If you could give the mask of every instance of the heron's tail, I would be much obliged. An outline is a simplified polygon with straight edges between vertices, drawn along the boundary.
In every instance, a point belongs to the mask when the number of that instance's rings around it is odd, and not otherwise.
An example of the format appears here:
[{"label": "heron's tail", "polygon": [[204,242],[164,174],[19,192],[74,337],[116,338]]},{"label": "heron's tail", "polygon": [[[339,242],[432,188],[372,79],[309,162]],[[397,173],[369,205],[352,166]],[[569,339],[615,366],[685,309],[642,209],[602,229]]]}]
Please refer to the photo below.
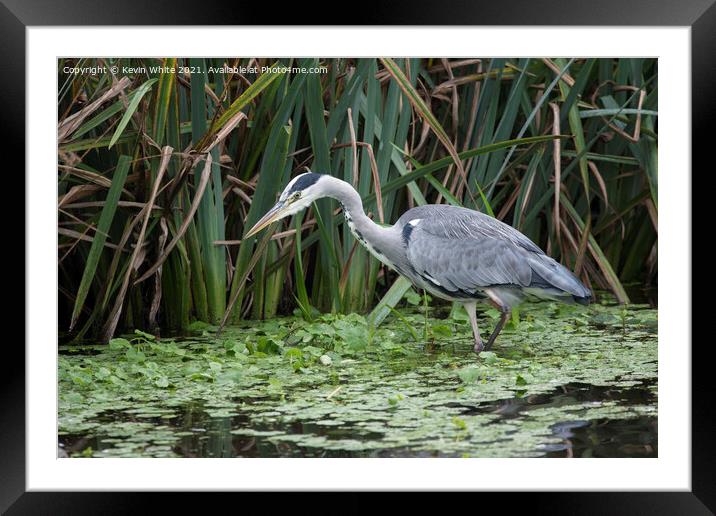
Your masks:
[{"label": "heron's tail", "polygon": [[536,255],[529,260],[532,271],[532,281],[529,287],[529,292],[542,297],[554,298],[560,301],[569,303],[574,302],[585,305],[589,304],[593,297],[592,291],[586,287],[582,283],[573,273],[550,257],[543,255]]}]

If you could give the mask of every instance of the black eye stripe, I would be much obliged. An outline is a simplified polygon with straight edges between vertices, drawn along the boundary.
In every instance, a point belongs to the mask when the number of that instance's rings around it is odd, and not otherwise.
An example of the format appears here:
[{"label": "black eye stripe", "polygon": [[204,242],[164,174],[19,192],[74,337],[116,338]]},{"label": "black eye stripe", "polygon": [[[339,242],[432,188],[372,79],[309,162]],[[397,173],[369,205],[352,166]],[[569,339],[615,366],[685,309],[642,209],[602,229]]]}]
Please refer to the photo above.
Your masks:
[{"label": "black eye stripe", "polygon": [[313,173],[306,173],[301,176],[296,181],[292,186],[289,194],[299,191],[304,190],[315,183],[321,176],[321,174]]}]

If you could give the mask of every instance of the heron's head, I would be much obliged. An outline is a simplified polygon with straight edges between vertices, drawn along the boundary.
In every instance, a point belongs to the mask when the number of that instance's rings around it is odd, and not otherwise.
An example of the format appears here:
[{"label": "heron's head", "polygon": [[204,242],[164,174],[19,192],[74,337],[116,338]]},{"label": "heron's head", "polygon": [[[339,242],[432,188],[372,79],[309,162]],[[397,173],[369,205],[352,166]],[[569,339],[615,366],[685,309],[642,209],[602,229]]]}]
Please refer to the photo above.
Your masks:
[{"label": "heron's head", "polygon": [[290,181],[280,196],[278,201],[251,229],[246,235],[247,238],[251,237],[272,223],[288,216],[296,213],[310,206],[313,201],[323,196],[323,188],[322,179],[326,177],[322,174],[309,172],[297,176]]}]

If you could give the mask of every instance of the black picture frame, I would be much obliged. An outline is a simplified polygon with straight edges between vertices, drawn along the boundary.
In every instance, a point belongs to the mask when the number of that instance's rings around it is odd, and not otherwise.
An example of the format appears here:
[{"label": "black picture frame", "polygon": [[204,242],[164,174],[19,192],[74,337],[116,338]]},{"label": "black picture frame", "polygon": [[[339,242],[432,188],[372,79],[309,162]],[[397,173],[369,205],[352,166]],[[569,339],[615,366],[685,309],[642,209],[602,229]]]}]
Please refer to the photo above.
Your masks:
[{"label": "black picture frame", "polygon": [[[25,137],[25,65],[26,47],[25,31],[28,26],[69,25],[278,25],[298,23],[340,25],[565,25],[588,26],[687,26],[691,28],[692,90],[692,143],[693,171],[699,163],[713,171],[713,160],[710,155],[714,140],[712,113],[716,112],[716,0],[689,0],[677,4],[668,0],[577,2],[566,0],[504,0],[500,2],[460,2],[448,9],[443,4],[422,0],[387,2],[356,6],[341,13],[335,9],[298,3],[281,7],[281,13],[272,4],[256,2],[238,4],[207,0],[193,3],[171,0],[109,2],[105,0],[0,0],[0,57],[4,78],[0,83],[0,114],[6,134],[2,144],[11,151],[13,170],[6,169],[18,182],[17,191],[24,191],[24,153],[15,149],[28,149]],[[472,496],[484,509],[486,500],[503,505],[508,498],[510,510],[516,501],[548,514],[715,514],[716,494],[713,401],[714,390],[708,354],[710,342],[703,340],[692,346],[692,488],[691,492],[487,493]],[[25,492],[25,353],[20,347],[16,357],[5,357],[6,365],[0,378],[3,422],[0,426],[0,510],[9,514],[118,514],[147,508],[145,498],[116,492],[109,493]],[[187,510],[186,497],[175,493],[162,497],[162,509],[169,510],[169,504],[178,502]],[[352,495],[356,500],[349,509],[373,505],[362,495]],[[413,495],[403,509],[422,503],[423,496]],[[21,250],[26,277],[32,274],[17,238],[16,249]],[[695,300],[682,300],[697,307]],[[689,327],[684,334],[691,337]]]}]

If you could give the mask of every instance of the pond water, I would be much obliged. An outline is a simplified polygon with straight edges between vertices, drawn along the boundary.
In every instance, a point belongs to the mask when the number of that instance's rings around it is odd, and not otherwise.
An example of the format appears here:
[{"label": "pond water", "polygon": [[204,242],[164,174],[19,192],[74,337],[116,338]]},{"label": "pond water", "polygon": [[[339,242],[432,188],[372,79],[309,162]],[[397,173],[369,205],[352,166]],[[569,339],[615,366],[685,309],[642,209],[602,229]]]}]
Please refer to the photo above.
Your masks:
[{"label": "pond water", "polygon": [[[140,333],[113,340],[109,346],[61,346],[59,360],[59,403],[58,426],[60,456],[81,457],[656,457],[657,450],[657,311],[645,305],[572,307],[548,302],[522,306],[517,320],[507,326],[490,353],[473,354],[470,328],[464,313],[430,308],[426,317],[420,305],[400,310],[375,330],[360,315],[327,315],[310,322],[295,317],[252,322],[229,328],[217,337],[215,327],[196,323],[191,337],[159,339]],[[488,308],[479,315],[483,335],[496,323],[497,312]]]}]

